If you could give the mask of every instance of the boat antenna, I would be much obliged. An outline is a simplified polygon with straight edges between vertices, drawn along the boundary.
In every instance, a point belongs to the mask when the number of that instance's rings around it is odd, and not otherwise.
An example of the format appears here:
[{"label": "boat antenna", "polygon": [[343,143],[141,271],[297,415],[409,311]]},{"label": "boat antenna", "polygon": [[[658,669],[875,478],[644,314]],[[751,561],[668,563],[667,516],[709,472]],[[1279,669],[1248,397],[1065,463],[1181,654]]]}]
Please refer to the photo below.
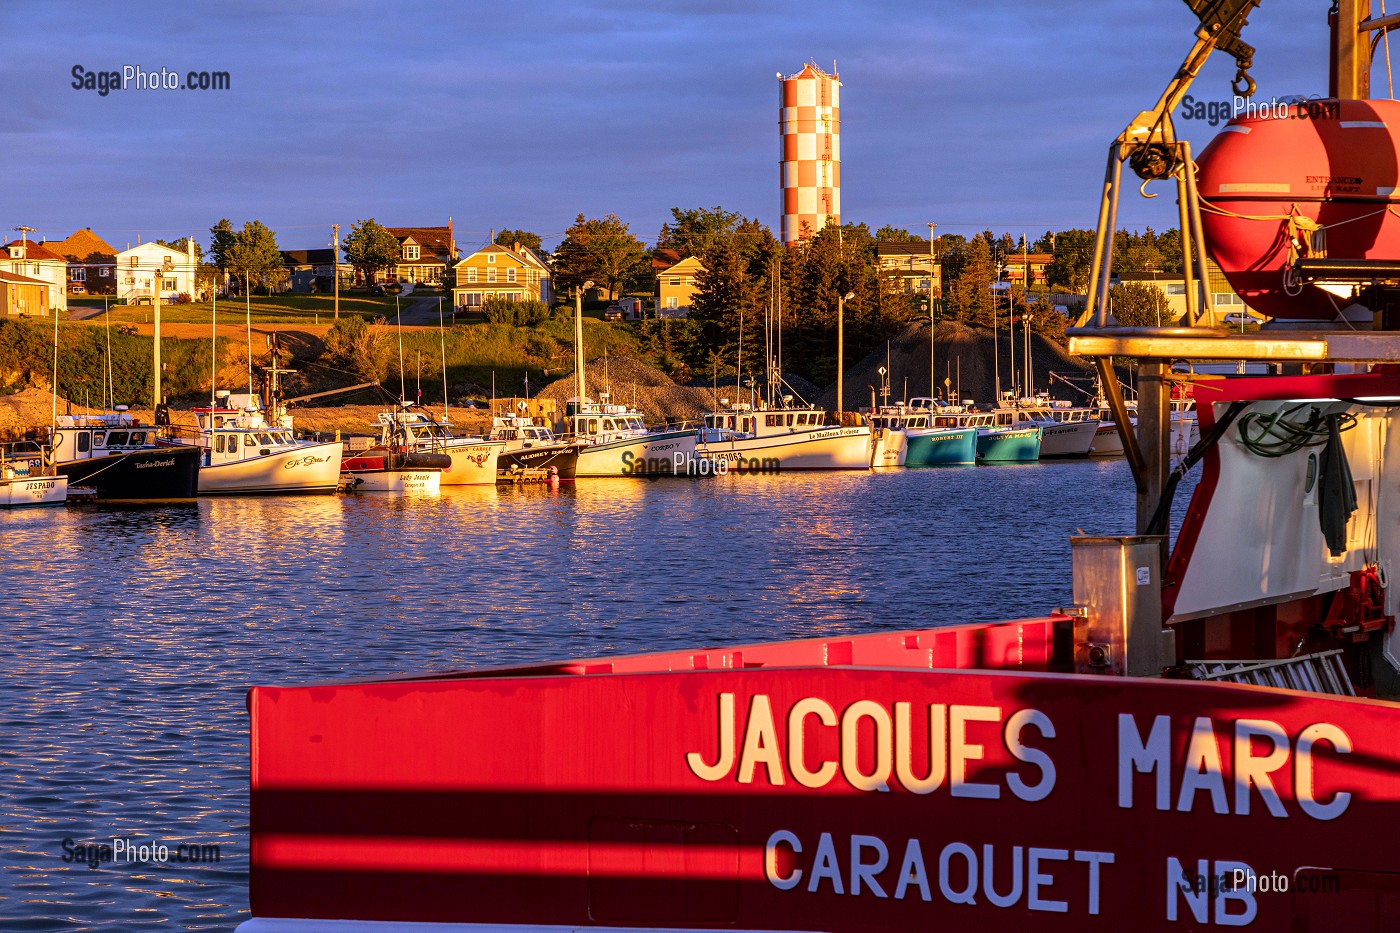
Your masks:
[{"label": "boat antenna", "polygon": [[421,405],[422,399],[421,379],[422,371],[422,352],[420,348],[417,352],[417,384],[416,389],[417,403]]},{"label": "boat antenna", "polygon": [[443,300],[440,295],[438,301],[439,306],[440,338],[441,357],[444,395],[444,422],[448,422],[448,387],[445,351],[445,332]]},{"label": "boat antenna", "polygon": [[406,393],[404,381],[404,363],[401,318],[400,303],[400,294],[395,294],[396,308],[396,326],[398,339],[400,386],[400,403],[406,401],[405,397]]},{"label": "boat antenna", "polygon": [[52,307],[48,309],[54,314],[53,350],[53,361],[51,385],[53,394],[52,407],[51,441],[56,438],[57,410],[58,391],[59,387],[58,372],[59,317],[57,308]]},{"label": "boat antenna", "polygon": [[[217,367],[218,363],[216,322],[217,314],[217,292],[216,289],[212,298],[211,313],[211,409],[215,407],[217,395]],[[109,355],[110,353],[110,334],[109,336]],[[212,414],[210,423],[212,424]]]},{"label": "boat antenna", "polygon": [[254,392],[252,358],[251,323],[251,305],[249,275],[245,269],[245,315],[247,350],[247,361],[248,391],[251,396]]},{"label": "boat antenna", "polygon": [[777,380],[778,388],[780,395],[783,385],[783,370],[781,330],[782,291],[782,277],[781,272],[782,258],[780,254],[776,260],[775,280],[776,304],[776,332]]},{"label": "boat antenna", "polygon": [[743,383],[742,355],[744,327],[744,315],[742,307],[739,316],[740,319],[737,366],[736,383],[737,387],[742,387]]}]

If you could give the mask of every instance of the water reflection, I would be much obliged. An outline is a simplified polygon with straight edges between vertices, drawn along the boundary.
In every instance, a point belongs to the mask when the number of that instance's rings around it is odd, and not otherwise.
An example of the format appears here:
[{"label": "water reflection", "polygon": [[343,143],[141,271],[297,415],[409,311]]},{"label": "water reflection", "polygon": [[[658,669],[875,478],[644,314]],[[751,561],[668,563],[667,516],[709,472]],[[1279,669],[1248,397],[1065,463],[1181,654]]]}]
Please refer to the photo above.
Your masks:
[{"label": "water reflection", "polygon": [[[1011,617],[1041,613],[1069,600],[1067,537],[1079,527],[1102,534],[1131,530],[1131,484],[1121,461],[1023,467],[685,479],[581,481],[575,484],[445,488],[439,496],[409,499],[382,494],[201,500],[196,508],[125,510],[91,507],[0,513],[7,597],[0,606],[8,646],[0,682],[0,917],[19,930],[128,929],[175,923],[190,929],[229,929],[246,913],[246,688],[253,683],[300,682]],[[86,868],[62,862],[64,838],[90,843],[115,836],[222,845],[218,865]]]}]

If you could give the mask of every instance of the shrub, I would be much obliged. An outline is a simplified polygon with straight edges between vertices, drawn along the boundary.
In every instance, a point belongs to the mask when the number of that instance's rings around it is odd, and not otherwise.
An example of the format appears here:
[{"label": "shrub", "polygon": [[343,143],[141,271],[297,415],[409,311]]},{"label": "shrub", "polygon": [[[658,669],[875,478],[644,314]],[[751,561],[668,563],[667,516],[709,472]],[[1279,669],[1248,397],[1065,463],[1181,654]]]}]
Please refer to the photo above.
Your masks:
[{"label": "shrub", "polygon": [[391,354],[390,344],[381,328],[367,324],[361,316],[344,316],[335,322],[325,336],[326,357],[330,365],[352,371],[369,380],[383,381],[387,377]]},{"label": "shrub", "polygon": [[552,310],[537,299],[526,299],[515,301],[503,298],[493,297],[485,300],[481,307],[482,312],[488,322],[506,324],[525,327],[536,327],[548,321],[552,314]]}]

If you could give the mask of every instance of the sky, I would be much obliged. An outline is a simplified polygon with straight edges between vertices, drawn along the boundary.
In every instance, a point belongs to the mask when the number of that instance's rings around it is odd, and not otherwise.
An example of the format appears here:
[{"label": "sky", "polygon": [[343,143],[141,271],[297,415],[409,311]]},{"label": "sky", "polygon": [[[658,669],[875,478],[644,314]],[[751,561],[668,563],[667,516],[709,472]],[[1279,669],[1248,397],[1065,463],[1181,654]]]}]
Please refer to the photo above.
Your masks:
[{"label": "sky", "polygon": [[[1192,44],[1196,19],[1181,0],[1003,0],[997,3],[722,0],[536,0],[526,3],[263,2],[114,6],[109,2],[16,3],[0,2],[0,81],[6,89],[1,134],[0,228],[7,238],[22,224],[53,240],[88,225],[119,249],[137,241],[194,234],[204,241],[217,220],[263,220],[287,249],[329,246],[331,224],[374,218],[388,227],[453,224],[463,249],[487,242],[493,228],[534,230],[552,248],[577,215],[616,214],[650,244],[674,208],[723,207],[779,228],[777,73],[793,74],[810,60],[841,77],[842,220],[852,222],[970,235],[986,228],[1031,233],[1094,225],[1108,144],[1138,112],[1152,106]],[[1247,27],[1261,97],[1326,93],[1327,0],[1266,0]],[[229,90],[75,90],[73,71],[121,71],[127,65],[149,72],[227,71]],[[1176,226],[1173,192],[1152,202],[1125,191],[1120,227]],[[1234,60],[1217,54],[1193,87],[1196,99],[1229,101]],[[1219,127],[1177,120],[1198,153]]]}]

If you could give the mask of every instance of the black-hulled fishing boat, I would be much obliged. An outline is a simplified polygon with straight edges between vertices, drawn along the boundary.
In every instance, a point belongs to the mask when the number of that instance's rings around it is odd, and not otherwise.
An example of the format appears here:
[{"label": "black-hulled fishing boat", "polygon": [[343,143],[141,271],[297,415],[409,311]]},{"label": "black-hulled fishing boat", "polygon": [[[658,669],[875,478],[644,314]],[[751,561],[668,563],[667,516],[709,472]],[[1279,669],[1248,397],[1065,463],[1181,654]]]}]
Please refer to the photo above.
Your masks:
[{"label": "black-hulled fishing boat", "polygon": [[201,452],[199,448],[159,444],[157,426],[143,424],[124,410],[100,414],[61,415],[51,433],[50,461],[58,474],[66,477],[70,486],[91,488],[97,501],[147,503],[193,501],[197,494]]},{"label": "black-hulled fishing boat", "polygon": [[498,474],[505,475],[524,470],[553,470],[560,480],[572,480],[575,476],[579,452],[588,445],[578,442],[566,442],[559,440],[548,426],[536,424],[533,419],[522,415],[494,416],[490,439],[504,442],[506,446],[498,459]]}]

